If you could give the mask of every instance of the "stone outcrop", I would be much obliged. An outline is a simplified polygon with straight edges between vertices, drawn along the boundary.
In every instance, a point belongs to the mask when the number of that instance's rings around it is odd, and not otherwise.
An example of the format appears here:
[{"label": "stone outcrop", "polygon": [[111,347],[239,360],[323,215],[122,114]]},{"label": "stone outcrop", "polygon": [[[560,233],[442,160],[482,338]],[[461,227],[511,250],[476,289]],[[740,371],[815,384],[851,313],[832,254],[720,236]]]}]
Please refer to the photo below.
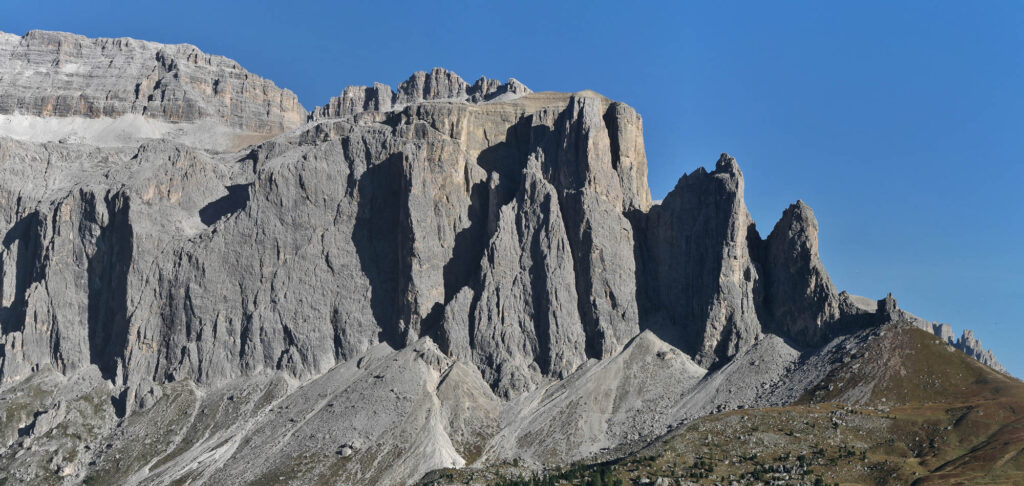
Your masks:
[{"label": "stone outcrop", "polygon": [[540,173],[540,157],[531,158],[524,172],[516,199],[501,208],[494,234],[483,256],[479,296],[472,318],[476,350],[473,354],[486,379],[497,384],[496,391],[506,397],[518,390],[531,389],[536,385],[533,376],[541,374],[558,378],[564,378],[586,359],[585,350],[586,338],[579,313],[577,292],[574,285],[573,258],[556,192]]},{"label": "stone outcrop", "polygon": [[980,340],[975,337],[973,331],[965,329],[960,338],[953,342],[951,338],[944,338],[944,332],[948,326],[939,324],[942,333],[935,333],[939,337],[945,339],[952,344],[958,349],[982,363],[994,369],[1003,373],[1007,373],[1006,369],[997,361],[992,351],[984,348]]},{"label": "stone outcrop", "polygon": [[[13,125],[0,123],[0,390],[28,401],[57,394],[78,402],[51,401],[33,408],[0,399],[0,413],[19,423],[0,424],[4,447],[57,428],[57,423],[96,409],[96,438],[72,441],[115,444],[101,452],[81,446],[74,457],[106,459],[92,472],[130,484],[179,480],[193,467],[242,483],[278,477],[303,458],[316,457],[306,480],[323,476],[325,463],[355,482],[408,482],[433,467],[458,467],[474,460],[574,460],[628,443],[641,444],[678,422],[734,407],[790,404],[850,353],[858,330],[894,322],[911,321],[988,365],[1001,368],[968,330],[955,342],[950,326],[927,323],[899,309],[891,295],[877,302],[836,291],[818,254],[817,220],[803,201],[788,207],[766,240],[760,237],[744,202],[744,178],[735,159],[723,153],[712,172],[701,168],[683,176],[659,205],[651,202],[640,116],[631,108],[593,92],[533,93],[516,80],[470,82],[442,68],[415,74],[393,91],[387,84],[350,88],[307,116],[293,95],[227,61],[189,47],[34,31],[22,37],[0,34],[0,115],[22,117],[22,130],[59,117],[75,124],[98,117],[161,124],[161,131],[113,140],[15,137]],[[149,453],[133,444],[153,431],[186,430],[148,463],[148,471],[119,471],[121,459]],[[186,124],[198,124],[209,137],[250,133],[223,146],[199,143]]]},{"label": "stone outcrop", "polygon": [[115,118],[130,114],[174,122],[194,122],[211,118],[243,132],[275,135],[305,122],[306,112],[292,92],[277,87],[272,82],[248,72],[235,62],[224,57],[206,54],[188,44],[166,45],[126,38],[112,39],[95,39],[59,32],[31,31],[22,36],[0,33],[0,110],[0,114],[17,114],[44,117],[60,117]]},{"label": "stone outcrop", "polygon": [[723,153],[712,173],[701,168],[683,177],[659,205],[653,207],[642,223],[646,230],[641,249],[646,278],[640,281],[646,298],[645,321],[650,328],[693,355],[698,365],[709,366],[729,358],[759,339],[763,330],[758,318],[758,308],[763,298],[763,291],[758,284],[761,278],[759,267],[751,257],[751,243],[759,246],[760,240],[743,200],[743,178],[735,159]]},{"label": "stone outcrop", "polygon": [[407,80],[398,85],[397,91],[393,91],[387,84],[376,83],[372,86],[350,86],[345,88],[340,96],[331,98],[327,104],[315,108],[308,117],[312,121],[349,116],[366,111],[385,112],[411,104],[427,101],[464,101],[470,103],[478,103],[500,99],[509,99],[532,93],[527,87],[515,79],[509,79],[506,83],[481,77],[471,85],[456,74],[442,68],[435,68],[429,72],[420,71],[415,73]]},{"label": "stone outcrop", "polygon": [[[399,88],[401,108],[332,118],[236,154],[216,155],[171,139],[129,147],[97,148],[74,143],[40,144],[3,139],[0,185],[9,229],[2,254],[4,300],[2,379],[10,383],[48,365],[68,374],[93,365],[123,392],[117,398],[127,414],[161,383],[190,379],[208,386],[268,370],[283,371],[300,380],[315,376],[383,341],[398,349],[426,335],[436,338],[446,353],[474,362],[494,389],[509,398],[534,388],[541,381],[566,376],[589,357],[609,357],[639,332],[631,229],[623,212],[650,205],[638,118],[633,110],[592,93],[501,97],[526,92],[518,83],[465,85],[456,75],[435,69],[430,75],[416,75]],[[476,94],[492,103],[473,103]]]},{"label": "stone outcrop", "polygon": [[899,308],[891,293],[884,298],[878,301],[876,313],[884,321],[899,321],[906,322],[923,330],[933,334],[944,342],[997,371],[1004,374],[1009,374],[1004,366],[997,360],[992,352],[984,348],[980,340],[975,337],[973,331],[965,329],[960,337],[956,339],[951,325],[937,322],[928,321]]},{"label": "stone outcrop", "polygon": [[395,94],[388,85],[380,83],[374,83],[373,87],[361,86],[349,86],[345,88],[340,96],[332,97],[326,105],[316,107],[309,115],[310,120],[316,120],[328,118],[335,118],[352,115],[365,111],[378,111],[383,112],[390,111],[393,105]]},{"label": "stone outcrop", "polygon": [[818,251],[818,225],[812,209],[800,200],[786,209],[765,242],[764,264],[767,277],[765,303],[776,332],[789,337],[804,345],[815,345],[823,343],[828,334],[827,326],[834,324],[840,317],[839,296],[820,259]]}]

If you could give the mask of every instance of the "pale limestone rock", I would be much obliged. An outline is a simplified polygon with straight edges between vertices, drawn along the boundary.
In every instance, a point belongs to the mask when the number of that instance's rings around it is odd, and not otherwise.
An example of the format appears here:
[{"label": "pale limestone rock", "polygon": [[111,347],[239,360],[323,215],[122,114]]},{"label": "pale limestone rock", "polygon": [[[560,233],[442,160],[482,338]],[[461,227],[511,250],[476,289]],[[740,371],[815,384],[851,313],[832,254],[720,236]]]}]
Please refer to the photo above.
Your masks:
[{"label": "pale limestone rock", "polygon": [[[743,201],[744,180],[735,159],[723,154],[711,173],[701,169],[683,177],[666,199],[652,207],[639,114],[595,93],[532,93],[517,81],[479,80],[471,85],[443,68],[415,74],[395,91],[385,85],[349,88],[307,118],[294,96],[218,57],[188,47],[35,32],[22,37],[0,34],[1,112],[33,119],[30,124],[0,126],[0,369],[0,410],[0,439],[23,457],[0,453],[0,468],[27,478],[38,461],[78,482],[101,472],[119,484],[272,482],[299,466],[302,479],[391,484],[413,482],[428,470],[482,461],[588,460],[606,448],[638,448],[680,421],[736,407],[783,405],[795,400],[856,349],[860,329],[896,321],[924,322],[899,309],[891,296],[876,303],[835,291],[817,254],[817,223],[810,208],[799,202],[786,211],[768,239],[761,241]],[[74,124],[91,117],[165,124],[158,130],[105,142],[96,134],[57,142],[18,134],[56,117]],[[166,129],[187,124],[261,134],[233,153],[195,142],[194,131]],[[969,331],[954,343],[950,327],[925,322],[932,332],[993,368],[999,365]],[[76,446],[75,453],[36,454],[27,446],[71,424],[87,424],[89,431],[56,438],[46,447]],[[129,458],[148,467],[122,471]]]},{"label": "pale limestone rock", "polygon": [[765,302],[774,329],[782,335],[788,336],[805,345],[823,344],[828,336],[828,327],[840,317],[839,300],[836,290],[823,266],[818,253],[818,228],[817,221],[811,208],[800,200],[783,211],[782,217],[766,240],[766,251],[764,267],[767,276]]},{"label": "pale limestone rock", "polygon": [[574,285],[573,259],[556,192],[540,173],[539,153],[530,159],[523,173],[521,185],[514,200],[501,208],[497,228],[483,256],[480,293],[473,317],[475,359],[489,382],[496,383],[497,394],[508,397],[535,388],[540,376],[565,377],[585,360],[585,336],[577,306],[578,298]]},{"label": "pale limestone rock", "polygon": [[711,174],[702,168],[682,177],[661,204],[653,207],[641,224],[647,230],[643,244],[645,280],[640,280],[646,300],[645,320],[652,329],[694,356],[697,363],[706,367],[728,359],[757,341],[763,332],[757,313],[762,297],[760,270],[751,257],[751,243],[761,244],[743,200],[743,178],[735,159],[723,153]]},{"label": "pale limestone rock", "polygon": [[246,71],[236,63],[224,57],[206,54],[188,44],[166,45],[126,38],[112,39],[93,39],[61,32],[31,31],[21,37],[6,35],[0,40],[0,90],[5,94],[0,100],[0,113],[53,117],[116,118],[130,113],[175,122],[193,122],[205,119],[213,119],[245,132],[274,135],[298,126],[305,121],[306,113],[294,94]]},{"label": "pale limestone rock", "polygon": [[375,82],[373,86],[350,86],[345,88],[340,96],[331,98],[327,104],[315,108],[309,115],[310,121],[351,116],[364,112],[387,112],[412,104],[427,101],[467,102],[473,104],[492,101],[504,101],[514,99],[532,92],[517,79],[510,79],[505,83],[485,78],[478,79],[473,85],[468,85],[459,75],[441,68],[435,68],[429,73],[421,71],[414,74],[406,81],[400,84],[396,93],[389,85]]}]

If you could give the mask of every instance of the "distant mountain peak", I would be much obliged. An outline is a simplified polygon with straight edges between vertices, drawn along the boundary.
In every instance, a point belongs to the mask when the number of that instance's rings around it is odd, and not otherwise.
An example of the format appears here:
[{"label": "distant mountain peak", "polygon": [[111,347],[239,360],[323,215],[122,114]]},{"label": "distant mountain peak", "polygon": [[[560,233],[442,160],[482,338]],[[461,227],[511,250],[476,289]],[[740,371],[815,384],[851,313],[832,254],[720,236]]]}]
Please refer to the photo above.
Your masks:
[{"label": "distant mountain peak", "polygon": [[0,99],[0,115],[20,117],[110,119],[131,115],[154,121],[180,125],[204,122],[220,125],[243,134],[272,136],[297,127],[305,122],[307,114],[293,93],[245,70],[236,62],[225,57],[206,54],[190,44],[169,45],[126,38],[91,38],[67,33],[33,30],[22,36],[7,34],[0,37],[0,90],[5,94]]},{"label": "distant mountain peak", "polygon": [[371,86],[350,86],[345,88],[340,96],[334,97],[325,105],[315,108],[309,117],[310,121],[353,115],[365,111],[388,111],[405,105],[427,101],[453,101],[475,103],[513,98],[531,93],[530,89],[512,77],[504,83],[483,76],[470,85],[454,72],[435,66],[430,72],[418,71],[398,85],[396,91],[386,84],[376,83]]}]

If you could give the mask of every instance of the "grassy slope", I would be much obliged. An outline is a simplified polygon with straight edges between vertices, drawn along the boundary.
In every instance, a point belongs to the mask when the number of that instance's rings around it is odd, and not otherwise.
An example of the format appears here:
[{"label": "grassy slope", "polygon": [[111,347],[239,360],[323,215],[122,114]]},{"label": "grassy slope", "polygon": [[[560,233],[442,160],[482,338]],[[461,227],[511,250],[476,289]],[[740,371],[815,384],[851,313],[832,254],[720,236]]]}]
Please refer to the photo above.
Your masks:
[{"label": "grassy slope", "polygon": [[[667,478],[701,484],[780,481],[784,484],[812,484],[818,479],[825,484],[1024,484],[1024,383],[998,373],[940,342],[936,337],[915,328],[888,326],[794,405],[780,408],[741,410],[705,417],[674,431],[643,450],[610,464],[612,477],[630,483]],[[502,483],[516,468],[502,467],[481,471],[445,471],[430,477],[441,482]],[[594,478],[602,468],[592,465],[575,469],[574,478]],[[587,484],[589,479],[575,479],[574,483]]]}]

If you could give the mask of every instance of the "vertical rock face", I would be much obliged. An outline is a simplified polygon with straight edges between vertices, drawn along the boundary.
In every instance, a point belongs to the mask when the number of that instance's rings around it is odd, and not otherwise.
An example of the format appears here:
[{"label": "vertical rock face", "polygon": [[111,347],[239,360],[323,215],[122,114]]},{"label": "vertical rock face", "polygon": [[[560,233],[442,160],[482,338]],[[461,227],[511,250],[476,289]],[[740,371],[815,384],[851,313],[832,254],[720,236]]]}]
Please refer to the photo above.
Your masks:
[{"label": "vertical rock face", "polygon": [[396,104],[409,104],[427,100],[460,99],[466,96],[467,83],[454,73],[441,68],[435,68],[429,73],[420,71],[413,74],[409,79],[398,86],[396,100]]},{"label": "vertical rock face", "polygon": [[[401,349],[429,336],[441,351],[477,372],[501,397],[512,398],[570,374],[589,359],[615,355],[645,328],[694,357],[705,368],[723,363],[771,331],[805,345],[821,344],[835,322],[866,312],[836,294],[817,253],[817,221],[801,202],[789,208],[768,238],[762,241],[743,202],[744,176],[733,158],[723,154],[713,172],[700,169],[682,178],[660,205],[651,206],[641,120],[632,108],[594,93],[532,93],[517,80],[468,82],[445,69],[417,73],[398,86],[351,87],[309,116],[307,124],[236,153],[210,153],[183,137],[104,147],[75,143],[28,143],[0,136],[0,222],[6,229],[0,246],[0,382],[10,383],[48,366],[67,374],[91,366],[115,387],[122,414],[156,396],[157,385],[187,378],[207,387],[270,370],[306,381],[382,342]],[[0,112],[42,117],[115,117],[129,114],[172,123],[203,120],[219,127],[273,134],[307,123],[294,95],[242,70],[226,58],[208,56],[190,46],[168,46],[119,38],[92,40],[65,34],[0,35]],[[969,335],[961,348],[987,360]],[[883,301],[879,312],[897,312]]]},{"label": "vertical rock face", "polygon": [[806,345],[822,344],[827,334],[826,328],[840,317],[838,295],[818,255],[818,226],[813,211],[801,200],[784,210],[782,217],[766,240],[765,271],[767,277],[765,299],[765,304],[776,331]]},{"label": "vertical rock face", "polygon": [[[800,201],[787,208],[767,239],[761,239],[745,206],[743,175],[734,159],[723,153],[711,173],[701,168],[683,177],[659,205],[651,204],[640,116],[631,108],[593,93],[533,93],[517,81],[479,80],[471,84],[443,68],[417,73],[398,86],[350,87],[307,117],[293,96],[226,60],[185,47],[34,32],[23,37],[0,34],[0,337],[0,441],[0,477],[37,479],[22,465],[38,462],[50,479],[58,462],[68,459],[66,482],[163,483],[229,478],[228,483],[274,481],[282,476],[386,485],[416,480],[430,469],[517,458],[573,461],[659,435],[669,426],[723,408],[790,403],[827,373],[862,327],[909,321],[995,369],[1003,369],[969,330],[956,340],[950,326],[925,321],[900,310],[891,294],[878,302],[837,292],[820,261],[815,213]],[[58,138],[38,127],[74,126],[112,119],[117,116],[147,129],[128,137]],[[92,414],[87,427],[48,437],[50,431]],[[19,137],[17,123],[47,137]],[[230,145],[208,142],[243,131]]]},{"label": "vertical rock face", "polygon": [[651,328],[694,355],[696,363],[706,367],[729,358],[758,339],[763,331],[757,313],[762,297],[759,269],[751,256],[751,244],[759,244],[760,240],[743,200],[743,178],[735,159],[723,154],[710,174],[702,168],[682,177],[661,204],[653,207],[643,223],[646,228],[646,238],[643,244],[646,306],[645,320]]},{"label": "vertical rock face", "polygon": [[479,299],[473,313],[475,357],[487,380],[496,384],[496,390],[502,397],[535,387],[538,376],[564,377],[585,360],[585,334],[577,308],[578,298],[574,285],[573,260],[556,192],[540,173],[539,156],[531,159],[523,173],[520,187],[514,200],[501,208],[496,230],[484,255]]},{"label": "vertical rock face", "polygon": [[[316,112],[331,118],[235,155],[215,156],[172,140],[131,148],[89,149],[73,144],[29,144],[3,140],[0,194],[7,202],[9,232],[2,253],[3,333],[2,380],[13,381],[49,364],[67,372],[94,365],[124,392],[118,397],[126,411],[149,395],[152,383],[190,379],[210,385],[266,370],[281,370],[300,379],[312,377],[382,341],[397,349],[428,335],[437,339],[449,354],[476,364],[493,388],[508,398],[533,388],[543,379],[564,377],[589,357],[611,356],[638,332],[631,230],[623,212],[649,205],[639,116],[595,94],[522,97],[528,90],[517,82],[499,84],[483,80],[471,86],[444,70],[415,75],[394,93],[381,84],[369,89],[346,89],[342,102]],[[37,186],[21,182],[54,176],[68,187],[47,180]]]},{"label": "vertical rock face", "polygon": [[636,266],[632,252],[632,230],[624,214],[626,207],[620,180],[612,164],[609,132],[603,121],[605,107],[598,98],[573,96],[562,123],[556,162],[548,165],[559,191],[569,239],[575,257],[576,283],[581,317],[588,334],[588,348],[593,356],[608,357],[639,332],[637,306],[635,300]]},{"label": "vertical rock face", "polygon": [[952,327],[948,324],[933,323],[932,328],[932,332],[943,341],[950,342],[954,341],[954,336],[953,332]]},{"label": "vertical rock face", "polygon": [[325,118],[336,118],[346,116],[365,111],[387,111],[391,110],[394,95],[389,86],[381,83],[374,83],[373,87],[359,86],[352,86],[346,87],[341,95],[333,98],[325,105],[316,107],[310,115],[311,121]]},{"label": "vertical rock face", "polygon": [[623,208],[627,213],[649,211],[651,204],[650,193],[647,184],[647,169],[641,117],[630,106],[613,101],[603,116],[608,132],[612,167],[619,176],[623,199]]},{"label": "vertical rock face", "polygon": [[238,130],[261,134],[276,134],[298,126],[305,121],[306,113],[294,94],[248,72],[227,58],[205,54],[192,45],[164,45],[131,39],[91,39],[81,36],[56,32],[32,31],[21,37],[0,33],[0,90],[4,95],[0,101],[0,114],[16,114],[45,117],[119,117],[130,113],[175,122],[192,122],[212,118]]},{"label": "vertical rock face", "polygon": [[505,84],[499,81],[482,77],[466,90],[470,102],[476,103],[498,99],[508,99],[532,93],[524,84],[511,77]]}]

